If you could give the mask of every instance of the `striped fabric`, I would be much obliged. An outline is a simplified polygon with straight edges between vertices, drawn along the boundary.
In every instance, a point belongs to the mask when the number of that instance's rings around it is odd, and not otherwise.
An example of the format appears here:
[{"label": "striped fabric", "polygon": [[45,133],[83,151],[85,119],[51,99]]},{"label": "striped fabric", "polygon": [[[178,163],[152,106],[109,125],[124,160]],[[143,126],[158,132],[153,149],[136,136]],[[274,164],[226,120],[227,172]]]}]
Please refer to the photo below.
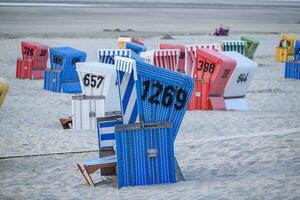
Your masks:
[{"label": "striped fabric", "polygon": [[201,48],[212,49],[220,52],[221,48],[220,44],[214,43],[216,44],[209,44],[191,45],[186,45],[185,48],[185,73],[191,77],[194,71],[194,67],[196,56],[196,51]]},{"label": "striped fabric", "polygon": [[145,62],[162,68],[167,69],[174,71],[177,71],[178,67],[178,66],[180,51],[179,49],[163,49],[159,50],[154,50],[146,52],[143,54],[140,55],[144,58],[145,58]]},{"label": "striped fabric", "polygon": [[109,64],[114,64],[114,57],[117,56],[127,57],[131,57],[131,55],[132,51],[128,49],[99,49],[99,55],[98,53],[99,62],[101,62]]},{"label": "striped fabric", "polygon": [[118,120],[109,120],[111,121],[107,121],[99,122],[97,123],[98,135],[98,139],[99,149],[107,147],[113,147],[115,144],[115,132],[114,127],[117,125],[122,125],[123,123],[122,121]]},{"label": "striped fabric", "polygon": [[236,40],[237,41],[233,40],[231,42],[231,40],[229,41],[223,41],[222,43],[222,47],[223,51],[236,51],[242,54],[243,55],[245,55],[246,51],[246,45],[247,45],[246,41]]},{"label": "striped fabric", "polygon": [[117,71],[117,75],[119,91],[120,97],[121,107],[123,118],[123,123],[126,124],[136,123],[140,122],[139,118],[138,109],[137,92],[136,87],[137,89],[137,83],[136,64],[135,60],[127,58],[117,56],[116,58],[115,56],[115,67]]}]

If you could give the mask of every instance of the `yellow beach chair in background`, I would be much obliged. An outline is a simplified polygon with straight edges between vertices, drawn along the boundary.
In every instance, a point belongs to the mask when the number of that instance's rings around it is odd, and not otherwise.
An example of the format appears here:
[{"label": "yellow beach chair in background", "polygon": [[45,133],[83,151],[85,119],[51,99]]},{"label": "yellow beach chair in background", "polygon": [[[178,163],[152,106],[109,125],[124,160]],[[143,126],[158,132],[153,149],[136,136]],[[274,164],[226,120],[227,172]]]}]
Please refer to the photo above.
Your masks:
[{"label": "yellow beach chair in background", "polygon": [[276,62],[281,62],[292,61],[294,58],[294,46],[295,40],[300,40],[300,35],[298,34],[291,34],[283,33],[281,35],[279,47],[276,48]]},{"label": "yellow beach chair in background", "polygon": [[0,109],[8,92],[9,88],[9,84],[7,80],[3,78],[0,78]]}]

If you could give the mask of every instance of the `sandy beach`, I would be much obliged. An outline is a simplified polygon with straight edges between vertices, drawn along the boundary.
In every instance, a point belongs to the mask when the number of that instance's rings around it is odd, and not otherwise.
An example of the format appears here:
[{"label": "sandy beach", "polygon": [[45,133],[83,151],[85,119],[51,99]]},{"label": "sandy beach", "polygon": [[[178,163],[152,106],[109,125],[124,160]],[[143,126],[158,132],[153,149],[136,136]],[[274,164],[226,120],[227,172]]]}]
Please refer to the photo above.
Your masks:
[{"label": "sandy beach", "polygon": [[[300,199],[300,80],[284,79],[284,64],[275,63],[275,51],[281,32],[300,33],[300,3],[296,1],[269,1],[239,2],[234,0],[223,2],[222,6],[218,6],[221,1],[187,1],[185,5],[180,1],[140,1],[129,2],[124,0],[107,2],[97,1],[89,1],[88,6],[82,6],[82,1],[74,1],[79,5],[59,6],[32,5],[28,6],[9,5],[4,1],[0,0],[0,77],[6,78],[10,83],[10,91],[0,111],[0,199],[157,199],[295,199]],[[91,131],[62,130],[58,118],[71,115],[71,94],[51,93],[43,90],[43,80],[23,80],[15,78],[15,63],[20,54],[20,41],[24,39],[37,41],[52,46],[70,46],[87,52],[87,61],[96,61],[98,48],[117,48],[117,39],[118,35],[130,35],[138,37],[144,42],[148,49],[157,49],[160,43],[171,43],[190,44],[218,42],[229,39],[239,39],[241,35],[248,35],[260,42],[254,59],[259,65],[248,93],[249,111],[187,111],[175,142],[175,154],[186,180],[175,184],[124,188],[118,191],[115,179],[104,179],[94,188],[87,186],[75,169],[74,164],[98,157],[96,152],[60,154],[56,155],[34,156],[28,155],[61,153],[97,150],[97,132]],[[216,37],[207,35],[219,24],[229,25],[231,28],[230,37]],[[159,38],[167,33],[173,36],[175,40],[163,40]],[[50,0],[49,4],[58,3]],[[99,179],[98,173],[93,178]],[[31,1],[21,1],[27,3]]]}]

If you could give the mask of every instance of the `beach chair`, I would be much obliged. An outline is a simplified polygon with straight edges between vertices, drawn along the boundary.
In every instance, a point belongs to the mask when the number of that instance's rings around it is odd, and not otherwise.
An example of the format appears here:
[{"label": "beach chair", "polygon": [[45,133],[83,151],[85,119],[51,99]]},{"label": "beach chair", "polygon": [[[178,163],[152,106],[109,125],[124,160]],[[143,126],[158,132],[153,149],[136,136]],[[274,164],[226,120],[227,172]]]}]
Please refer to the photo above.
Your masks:
[{"label": "beach chair", "polygon": [[44,89],[49,91],[69,93],[81,93],[81,89],[79,80],[78,75],[76,69],[76,62],[84,62],[86,58],[86,53],[82,51],[73,48],[67,47],[56,47],[54,48],[50,48],[50,58],[51,68],[45,69]]},{"label": "beach chair", "polygon": [[157,66],[162,68],[167,69],[174,71],[177,71],[178,69],[178,63],[180,54],[180,50],[178,49],[162,49],[158,50],[153,50],[141,53],[141,57],[144,58],[146,63]]},{"label": "beach chair", "polygon": [[252,60],[236,52],[222,52],[227,56],[236,61],[236,67],[229,81],[226,86],[224,94],[226,109],[227,110],[248,110],[248,105],[246,95],[248,88],[249,88],[254,76],[255,72],[257,68],[257,64]]},{"label": "beach chair", "polygon": [[[118,183],[119,187],[141,185],[168,183],[176,182],[176,180],[183,179],[183,177],[177,162],[173,154],[174,142],[193,90],[193,81],[189,76],[154,66],[146,63],[123,57],[115,57],[115,65],[117,72],[119,92],[120,92],[121,109],[123,118],[123,124],[115,127],[115,132],[118,162]],[[145,144],[152,141],[153,147],[151,148]],[[151,164],[151,169],[147,168],[146,163]],[[154,144],[158,144],[160,150],[156,149]],[[161,154],[170,156],[162,158]],[[157,138],[154,142],[149,138]],[[168,123],[173,122],[172,126]],[[133,166],[139,166],[138,169]],[[156,159],[164,159],[159,161]],[[145,172],[149,172],[148,176]],[[167,123],[168,126],[164,127]]]},{"label": "beach chair", "polygon": [[285,78],[288,79],[300,79],[300,62],[296,62],[288,61],[285,63]]},{"label": "beach chair", "polygon": [[81,86],[82,95],[76,95],[72,97],[72,121],[73,129],[83,129],[96,130],[98,117],[104,117],[106,112],[120,112],[120,107],[118,93],[118,88],[116,84],[116,73],[113,65],[97,62],[80,62],[76,63],[77,71],[79,77],[79,81]]},{"label": "beach chair", "polygon": [[245,56],[251,59],[253,59],[255,52],[259,44],[259,42],[251,38],[245,36],[241,36],[241,39],[242,41],[246,41],[247,42],[245,55],[247,55]]},{"label": "beach chair", "polygon": [[196,55],[196,65],[194,70],[194,74],[195,88],[192,97],[192,101],[190,101],[188,109],[193,110],[226,110],[225,101],[223,96],[226,84],[227,84],[236,66],[236,61],[222,53],[211,49],[206,49],[202,48],[197,50]]},{"label": "beach chair", "polygon": [[35,42],[29,41],[21,41],[21,45],[22,57],[17,59],[16,68],[16,78],[29,79],[40,79],[44,78],[44,71],[47,66],[48,54],[48,46],[46,45]]},{"label": "beach chair", "polygon": [[294,61],[287,61],[285,64],[285,78],[300,79],[300,40],[296,40],[298,41],[295,41],[294,56]]},{"label": "beach chair", "polygon": [[1,108],[4,102],[6,96],[9,90],[9,84],[7,80],[3,78],[0,78],[0,108]]}]

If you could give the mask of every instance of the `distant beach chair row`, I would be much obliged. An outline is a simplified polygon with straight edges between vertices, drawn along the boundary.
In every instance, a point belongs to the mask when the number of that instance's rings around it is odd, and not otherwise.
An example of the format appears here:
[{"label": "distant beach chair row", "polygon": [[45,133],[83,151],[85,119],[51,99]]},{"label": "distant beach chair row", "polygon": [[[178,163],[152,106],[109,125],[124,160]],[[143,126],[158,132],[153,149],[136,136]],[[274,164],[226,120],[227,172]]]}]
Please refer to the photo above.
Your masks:
[{"label": "distant beach chair row", "polygon": [[[50,56],[51,68],[45,71],[45,86],[49,81],[56,82],[51,78],[47,78],[47,71],[58,74],[60,84],[63,92],[74,93],[72,100],[72,128],[97,130],[98,135],[99,157],[76,165],[81,174],[89,185],[96,185],[90,175],[100,169],[102,175],[117,175],[119,188],[128,186],[173,183],[179,180],[181,172],[174,155],[174,143],[185,113],[187,109],[199,109],[206,110],[211,109],[220,110],[239,109],[246,110],[247,106],[243,100],[256,68],[256,63],[237,52],[223,52],[220,44],[204,44],[183,46],[184,48],[171,48],[180,45],[160,45],[168,48],[148,51],[140,44],[135,44],[132,40],[124,44],[127,49],[98,49],[98,62],[84,62],[86,58],[86,53],[72,48],[50,48]],[[226,104],[224,96],[227,86],[230,87],[227,101],[232,97],[233,100]],[[179,64],[185,65],[179,68]]]}]

